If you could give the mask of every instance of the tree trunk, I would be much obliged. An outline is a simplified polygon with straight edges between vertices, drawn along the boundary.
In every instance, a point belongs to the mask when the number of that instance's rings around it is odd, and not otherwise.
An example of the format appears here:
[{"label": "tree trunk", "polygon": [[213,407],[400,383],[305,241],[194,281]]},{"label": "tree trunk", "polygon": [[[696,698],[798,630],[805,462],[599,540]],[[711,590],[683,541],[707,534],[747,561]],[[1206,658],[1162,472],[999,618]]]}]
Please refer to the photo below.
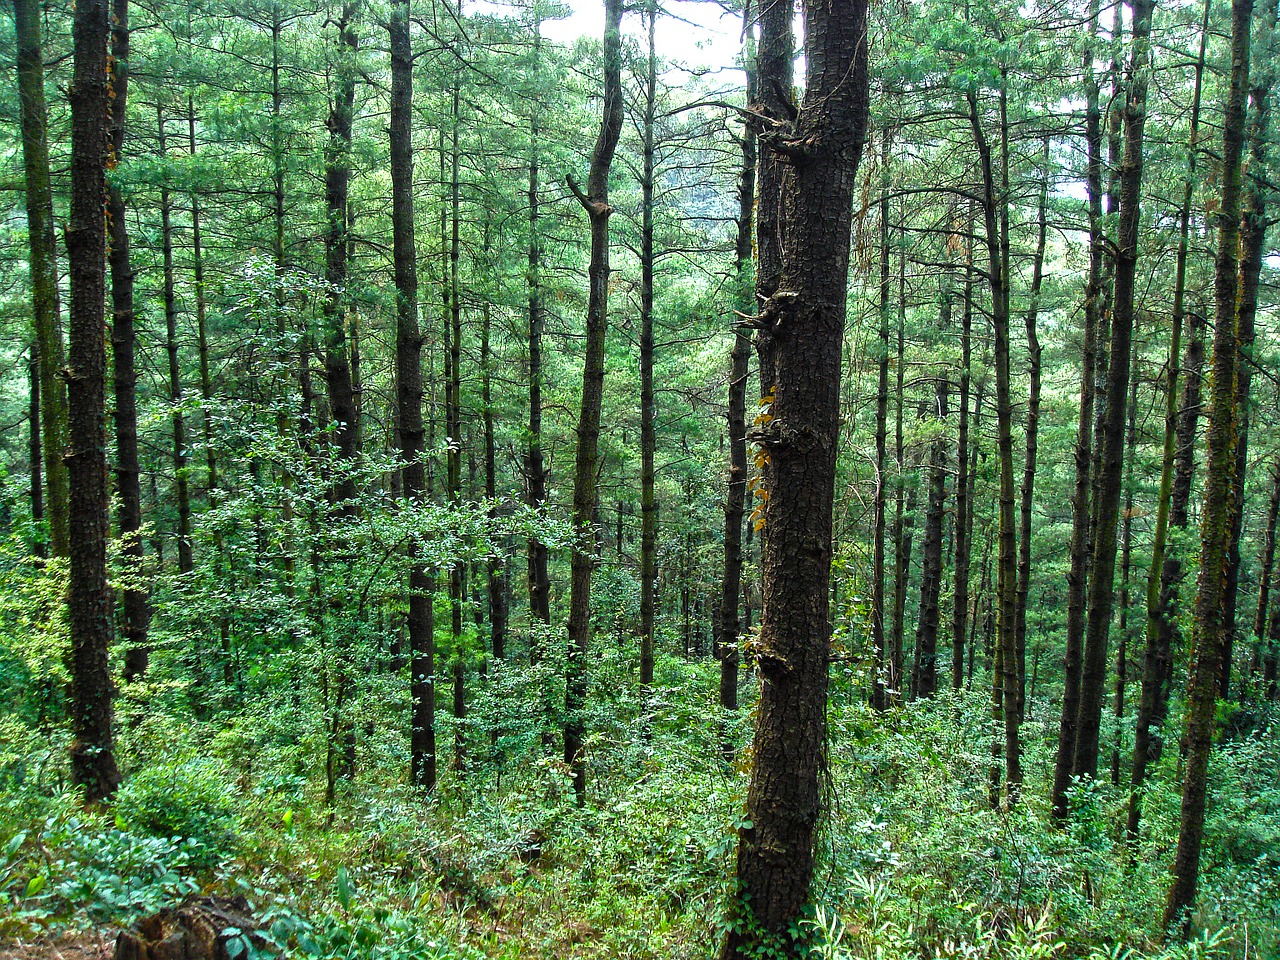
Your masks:
[{"label": "tree trunk", "polygon": [[[1037,237],[1025,324],[1027,341],[1029,382],[1025,428],[1025,457],[1020,502],[1020,517],[1016,622],[1016,640],[1020,664],[1025,667],[1026,622],[1032,567],[1031,547],[1035,480],[1037,464],[1041,385],[1041,360],[1042,348],[1038,338],[1037,325],[1047,237],[1047,212],[1049,141],[1046,136],[1041,154],[1042,176],[1038,202]],[[1019,720],[1025,720],[1025,670],[1020,670],[1019,705]]]},{"label": "tree trunk", "polygon": [[747,809],[748,824],[739,828],[736,916],[720,954],[724,960],[757,956],[770,946],[787,958],[806,952],[803,936],[793,937],[805,905],[810,902],[814,831],[820,808],[819,772],[824,744],[830,632],[829,613],[832,509],[838,434],[839,399],[853,193],[868,118],[867,7],[864,0],[804,0],[807,81],[804,102],[787,133],[772,130],[765,147],[789,160],[782,205],[789,228],[778,289],[762,307],[760,323],[773,364],[774,416],[755,433],[769,463],[762,577],[764,600],[758,656],[761,681]]},{"label": "tree trunk", "polygon": [[[972,287],[972,246],[966,243],[968,249],[961,331],[961,364],[959,394],[959,421],[957,447],[957,495],[954,573],[954,606],[952,648],[952,690],[959,690],[964,682],[964,656],[970,604],[969,590],[973,501],[971,495],[972,474],[969,462],[969,408],[971,373]],[[972,221],[966,233],[972,234]]]},{"label": "tree trunk", "polygon": [[[724,513],[724,568],[720,600],[720,641],[718,657],[720,663],[719,704],[725,710],[736,710],[738,705],[739,639],[743,631],[740,611],[743,552],[742,538],[745,497],[747,487],[746,398],[750,351],[750,338],[747,330],[735,320],[728,393],[727,422],[730,456]],[[755,131],[745,124],[741,136],[742,164],[739,175],[737,228],[734,265],[738,314],[753,313],[752,265],[757,147]],[[744,8],[744,29],[748,38],[743,57],[747,82],[747,103],[755,103],[757,96],[754,56],[752,7],[749,1]],[[732,744],[725,742],[726,759],[732,758]]]},{"label": "tree trunk", "polygon": [[[887,122],[882,127],[880,168],[881,178],[879,202],[879,344],[875,439],[876,453],[873,516],[872,615],[872,637],[874,652],[872,703],[877,712],[887,707],[891,660],[885,629],[886,530],[887,482],[887,430],[889,395],[891,261],[890,238],[890,161],[893,126]],[[968,372],[966,364],[962,372],[962,404],[967,402]],[[966,412],[962,408],[961,417],[962,437],[967,427]],[[963,504],[963,465],[959,502]]]},{"label": "tree trunk", "polygon": [[1246,681],[1252,681],[1263,661],[1263,647],[1268,621],[1269,600],[1275,556],[1277,525],[1280,520],[1280,456],[1273,463],[1271,474],[1272,491],[1269,501],[1266,525],[1260,559],[1259,592],[1254,621],[1253,635],[1255,639],[1249,672]]},{"label": "tree trunk", "polygon": [[40,361],[38,344],[34,339],[29,345],[28,372],[29,393],[27,418],[29,427],[28,445],[30,472],[30,505],[33,530],[32,555],[43,559],[48,556],[47,541],[41,526],[45,518],[44,489],[42,466],[40,409]]},{"label": "tree trunk", "polygon": [[1015,526],[1010,361],[1009,296],[1004,252],[1001,248],[1002,227],[998,221],[1000,205],[1007,203],[1007,198],[997,197],[992,166],[991,152],[982,128],[976,95],[968,94],[969,117],[983,178],[983,214],[988,254],[988,278],[991,291],[996,383],[997,447],[999,462],[999,528],[997,560],[997,625],[1003,722],[1005,737],[1005,775],[1008,806],[1018,803],[1022,784],[1019,724],[1020,682],[1016,639],[1017,531]]},{"label": "tree trunk", "polygon": [[74,22],[74,73],[69,95],[72,113],[71,206],[66,235],[70,276],[70,315],[67,381],[69,406],[69,582],[67,600],[71,641],[72,721],[71,769],[73,782],[84,790],[85,802],[95,804],[110,797],[120,782],[113,751],[112,683],[108,657],[112,634],[110,595],[107,580],[107,543],[109,535],[105,408],[106,357],[104,334],[105,177],[108,160],[108,6],[106,0],[77,0]]},{"label": "tree trunk", "polygon": [[39,424],[45,482],[48,493],[46,500],[50,547],[54,556],[69,555],[67,466],[63,459],[67,448],[67,389],[61,375],[65,360],[59,304],[57,254],[49,165],[48,118],[44,87],[44,67],[39,3],[35,0],[14,0],[18,87],[21,122],[28,235],[30,277],[38,374]]},{"label": "tree trunk", "polygon": [[652,686],[654,662],[654,591],[656,576],[657,538],[657,503],[655,493],[656,414],[653,383],[654,361],[653,313],[654,307],[654,239],[653,216],[654,194],[654,129],[657,87],[657,60],[655,40],[657,4],[649,0],[645,9],[648,26],[648,51],[643,96],[641,193],[642,191],[639,373],[640,377],[641,531],[640,586],[640,684],[645,687]]},{"label": "tree trunk", "polygon": [[1111,763],[1111,784],[1119,786],[1123,719],[1125,707],[1125,689],[1128,673],[1129,621],[1131,572],[1132,522],[1135,509],[1133,475],[1137,435],[1137,397],[1139,374],[1135,363],[1131,381],[1128,405],[1127,453],[1125,458],[1124,497],[1121,542],[1121,580],[1119,622],[1118,626],[1119,642],[1116,658],[1116,673],[1113,712],[1115,727]]},{"label": "tree trunk", "polygon": [[575,795],[579,804],[585,803],[586,773],[583,749],[584,722],[582,715],[587,693],[586,657],[590,640],[590,588],[595,559],[593,528],[598,498],[596,484],[601,409],[603,398],[605,336],[608,322],[609,264],[609,219],[613,209],[609,206],[608,177],[623,122],[620,25],[623,13],[623,0],[605,0],[603,103],[602,119],[592,155],[585,193],[570,176],[567,181],[589,217],[590,227],[589,301],[587,314],[582,396],[577,428],[573,505],[573,522],[580,540],[572,552],[564,733],[564,761],[572,771]]},{"label": "tree trunk", "polygon": [[[539,237],[539,155],[541,139],[538,103],[531,102],[528,177],[528,219],[529,231],[527,265],[528,302],[529,396],[528,438],[524,467],[527,486],[527,504],[531,509],[541,512],[545,503],[547,474],[542,451],[542,335],[545,324],[540,277],[541,251]],[[527,540],[527,577],[530,609],[529,654],[531,665],[540,660],[539,623],[544,629],[550,622],[550,591],[547,547],[534,536]],[[535,17],[532,78],[536,84],[539,75],[541,42],[539,21]]]},{"label": "tree trunk", "polygon": [[[188,574],[194,569],[191,535],[191,514],[187,464],[187,445],[184,417],[181,410],[182,392],[177,333],[177,306],[173,262],[172,213],[171,194],[166,179],[162,184],[160,194],[163,294],[166,329],[166,351],[168,359],[169,399],[172,406],[171,415],[175,498],[178,514],[178,538],[177,549],[179,574]],[[162,164],[166,161],[167,138],[163,108],[157,104],[157,122],[159,153]]]},{"label": "tree trunk", "polygon": [[[396,344],[397,438],[402,462],[401,487],[406,509],[412,509],[425,492],[425,467],[423,461],[423,387],[421,367],[422,336],[419,319],[413,180],[412,91],[412,64],[409,0],[395,0],[388,25],[391,62],[390,158],[391,162],[393,254],[397,304]],[[431,792],[436,784],[434,705],[434,629],[431,579],[420,561],[410,567],[407,624],[410,652],[411,746],[410,782]]]},{"label": "tree trunk", "polygon": [[[113,368],[117,459],[115,469],[119,535],[122,541],[121,552],[125,565],[137,578],[143,561],[143,545],[139,531],[141,527],[141,499],[136,404],[134,281],[124,199],[118,184],[108,187],[109,262],[111,275]],[[123,153],[127,107],[129,57],[128,0],[114,0],[111,21],[111,100],[110,144],[115,163],[120,163]],[[129,681],[146,673],[149,655],[147,641],[149,614],[146,592],[137,588],[122,590],[122,631],[126,645],[124,678]]]},{"label": "tree trunk", "polygon": [[[1181,354],[1181,338],[1185,315],[1186,273],[1192,202],[1196,181],[1200,109],[1210,6],[1206,0],[1202,16],[1199,53],[1195,64],[1187,163],[1179,221],[1167,379],[1165,386],[1165,427],[1155,529],[1146,587],[1146,616],[1142,679],[1135,728],[1135,741],[1125,836],[1131,844],[1137,841],[1142,801],[1142,790],[1148,764],[1153,757],[1153,735],[1160,741],[1156,718],[1164,713],[1160,708],[1171,651],[1172,627],[1171,594],[1166,594],[1164,571],[1175,560],[1167,547],[1173,497],[1174,471],[1180,421],[1178,401]],[[1180,575],[1174,570],[1168,583],[1171,589]],[[1184,491],[1189,494],[1189,477]],[[1182,518],[1185,527],[1185,499]],[[1192,420],[1191,441],[1195,432]]]},{"label": "tree trunk", "polygon": [[1252,0],[1233,0],[1230,84],[1224,113],[1219,229],[1215,270],[1215,320],[1212,368],[1212,400],[1208,420],[1208,451],[1201,536],[1201,571],[1195,611],[1196,640],[1188,688],[1187,748],[1178,844],[1163,922],[1167,929],[1179,924],[1185,936],[1190,933],[1190,911],[1196,895],[1205,813],[1208,764],[1212,745],[1219,680],[1231,626],[1223,617],[1233,525],[1238,406],[1248,400],[1238,396],[1239,343],[1237,338],[1240,295],[1241,186],[1249,83]]}]

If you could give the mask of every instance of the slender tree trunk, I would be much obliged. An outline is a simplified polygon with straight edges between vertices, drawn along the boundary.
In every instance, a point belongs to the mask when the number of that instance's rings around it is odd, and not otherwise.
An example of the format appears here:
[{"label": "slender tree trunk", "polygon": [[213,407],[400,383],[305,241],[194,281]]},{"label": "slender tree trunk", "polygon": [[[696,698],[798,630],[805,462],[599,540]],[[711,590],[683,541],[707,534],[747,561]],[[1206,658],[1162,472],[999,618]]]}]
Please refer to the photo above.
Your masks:
[{"label": "slender tree trunk", "polygon": [[[882,126],[880,169],[881,173],[880,196],[878,201],[880,254],[879,261],[879,344],[875,445],[876,449],[873,527],[872,612],[872,636],[874,652],[874,669],[872,703],[875,710],[884,710],[888,703],[887,691],[890,687],[891,659],[885,632],[886,527],[887,485],[887,430],[889,395],[891,262],[890,237],[890,161],[893,126],[887,122]],[[967,402],[967,367],[962,372],[962,402]],[[967,430],[967,419],[962,409],[961,430]]]},{"label": "slender tree trunk", "polygon": [[1280,520],[1280,456],[1273,463],[1271,474],[1272,492],[1269,500],[1266,525],[1260,559],[1259,592],[1254,621],[1253,635],[1255,639],[1249,672],[1246,681],[1252,681],[1263,661],[1263,650],[1268,622],[1268,614],[1272,575],[1274,567],[1277,525]]},{"label": "slender tree trunk", "polygon": [[[961,365],[959,391],[959,421],[957,445],[957,495],[954,573],[954,608],[952,646],[952,688],[959,691],[964,681],[964,654],[969,615],[969,588],[973,500],[971,494],[972,472],[970,468],[969,411],[971,372],[972,286],[972,246],[966,243],[968,249],[961,329]],[[966,232],[972,234],[972,222]]]},{"label": "slender tree trunk", "polygon": [[[194,292],[196,308],[197,341],[201,395],[204,406],[202,418],[207,470],[206,491],[211,502],[218,485],[218,475],[212,416],[213,395],[209,343],[207,331],[207,305],[203,255],[203,246],[200,195],[194,188],[190,193]],[[197,154],[196,131],[196,116],[193,96],[188,94],[188,142],[190,155],[194,158]]]},{"label": "slender tree trunk", "polygon": [[[401,487],[406,509],[412,509],[425,492],[423,397],[421,358],[423,338],[420,332],[414,209],[412,111],[412,59],[409,0],[395,0],[388,25],[391,60],[390,158],[391,162],[393,254],[397,304],[396,346],[397,438],[402,462]],[[409,570],[407,628],[410,651],[410,697],[411,701],[410,782],[431,792],[436,786],[436,762],[434,711],[434,632],[431,580],[423,563],[415,561]]]},{"label": "slender tree trunk", "polygon": [[[735,322],[728,393],[727,422],[730,456],[725,505],[724,568],[720,600],[720,643],[718,653],[720,665],[719,702],[723,709],[736,710],[738,705],[739,643],[742,626],[740,612],[743,553],[742,537],[745,497],[747,487],[746,398],[750,350],[750,335],[741,324]],[[738,210],[734,268],[739,314],[753,314],[752,265],[757,148],[755,131],[745,124],[741,136],[742,163],[738,185]],[[743,56],[747,81],[747,102],[754,103],[757,98],[753,35],[753,8],[749,1],[744,8],[744,28],[747,39]],[[731,759],[733,744],[725,742],[726,759]]]},{"label": "slender tree trunk", "polygon": [[1125,707],[1125,688],[1128,674],[1129,618],[1131,574],[1132,521],[1135,510],[1133,475],[1137,435],[1137,414],[1138,368],[1135,363],[1131,381],[1128,405],[1127,453],[1125,459],[1124,494],[1124,506],[1121,529],[1121,580],[1119,622],[1118,626],[1119,642],[1116,658],[1116,674],[1113,710],[1115,725],[1111,764],[1111,783],[1118,787],[1120,780],[1120,770],[1123,720]]},{"label": "slender tree trunk", "polygon": [[[354,384],[344,320],[350,254],[348,209],[351,168],[350,155],[355,92],[355,57],[359,41],[354,28],[355,2],[347,0],[338,21],[338,63],[327,123],[325,198],[328,225],[325,240],[325,278],[328,288],[323,305],[325,328],[324,375],[336,450],[335,478],[330,492],[338,516],[345,519],[357,515],[357,488],[352,467],[359,455],[360,436]],[[354,664],[350,663],[350,644],[344,636],[333,645],[333,739],[327,749],[338,754],[331,764],[337,779],[350,779],[355,773],[355,737],[353,720],[347,715],[352,694]]]},{"label": "slender tree trunk", "polygon": [[1242,165],[1245,143],[1247,100],[1249,90],[1252,0],[1233,0],[1230,84],[1224,113],[1219,228],[1215,273],[1215,319],[1212,368],[1212,401],[1208,421],[1208,451],[1201,537],[1201,571],[1195,611],[1196,642],[1190,670],[1187,703],[1187,747],[1178,843],[1163,921],[1166,929],[1179,925],[1189,935],[1191,910],[1197,890],[1206,801],[1207,774],[1215,724],[1215,710],[1223,659],[1229,649],[1230,624],[1223,618],[1233,523],[1238,409],[1248,398],[1238,396],[1240,347],[1237,337],[1241,291],[1240,265]]},{"label": "slender tree trunk", "polygon": [[1009,807],[1018,803],[1022,784],[1019,727],[1020,682],[1016,641],[1017,531],[1015,526],[1010,358],[1009,300],[1004,251],[1000,247],[1001,227],[997,219],[1000,205],[1008,199],[997,197],[993,174],[991,152],[982,128],[976,97],[971,91],[968,97],[970,124],[978,151],[983,180],[983,213],[988,253],[988,275],[991,291],[997,402],[997,446],[999,461],[999,544],[997,566],[998,647],[1002,694],[1001,710],[1005,735],[1005,775]]},{"label": "slender tree trunk", "polygon": [[108,499],[106,459],[106,356],[104,336],[106,171],[108,160],[108,5],[106,0],[77,0],[73,29],[74,71],[69,96],[72,111],[71,206],[66,235],[70,278],[68,371],[69,429],[69,580],[67,600],[71,643],[72,778],[91,805],[110,797],[120,782],[113,749],[112,683],[108,657],[112,634],[110,594],[107,581]]},{"label": "slender tree trunk", "polygon": [[[940,617],[940,597],[943,560],[943,525],[946,502],[946,450],[949,440],[939,437],[930,444],[929,490],[922,549],[922,564],[919,611],[915,641],[915,663],[912,680],[912,692],[915,697],[932,697],[937,690],[937,640]],[[948,413],[949,384],[944,373],[936,378],[934,415],[944,423]],[[945,332],[950,329],[952,308],[949,286],[944,278],[940,328]]]},{"label": "slender tree trunk", "polygon": [[[1125,836],[1131,844],[1137,841],[1146,771],[1159,739],[1157,716],[1164,717],[1160,705],[1171,655],[1172,625],[1172,590],[1181,573],[1172,568],[1166,589],[1165,572],[1172,564],[1181,565],[1167,549],[1173,499],[1174,475],[1180,419],[1178,402],[1181,354],[1181,338],[1185,315],[1186,273],[1192,199],[1195,190],[1202,87],[1211,3],[1206,0],[1202,15],[1199,53],[1195,65],[1186,174],[1180,211],[1169,350],[1165,389],[1165,426],[1159,491],[1151,560],[1146,583],[1146,619],[1142,677],[1135,728],[1135,741]],[[1196,431],[1192,420],[1191,443]],[[1184,494],[1189,494],[1189,475]],[[1185,527],[1185,498],[1182,513]]]},{"label": "slender tree trunk", "polygon": [[28,234],[30,280],[38,370],[39,424],[45,482],[48,493],[46,500],[50,547],[54,556],[69,555],[67,466],[63,459],[67,446],[67,390],[61,375],[65,360],[59,302],[57,255],[49,165],[48,118],[44,87],[44,69],[39,0],[14,0],[18,87],[21,121]]},{"label": "slender tree trunk", "polygon": [[32,548],[33,557],[45,558],[48,554],[46,538],[40,528],[45,516],[44,487],[42,467],[40,409],[40,361],[38,344],[34,339],[29,346],[28,369],[29,396],[27,417],[29,428],[28,446],[30,470],[30,499],[31,517],[34,533]]},{"label": "slender tree trunk", "polygon": [[[542,452],[542,336],[545,323],[541,287],[541,253],[539,233],[539,155],[541,140],[539,105],[535,100],[530,106],[530,126],[527,198],[529,235],[527,261],[529,373],[529,410],[528,437],[524,468],[527,485],[527,505],[540,512],[545,502],[547,473]],[[539,623],[544,627],[550,623],[550,593],[547,546],[535,537],[530,537],[527,543],[527,576],[530,612],[529,656],[532,665],[540,659]],[[535,85],[539,77],[541,40],[540,22],[535,19],[532,76]]]},{"label": "slender tree trunk", "polygon": [[[491,383],[494,362],[491,341],[491,309],[487,299],[483,305],[481,343],[481,363],[484,453],[485,495],[490,504],[489,517],[496,520],[499,515],[497,503],[497,473],[495,423]],[[508,614],[506,591],[502,560],[494,556],[486,564],[491,653],[495,659],[504,659],[506,655],[506,637]],[[486,247],[489,239],[486,232]]]},{"label": "slender tree trunk", "polygon": [[898,702],[902,697],[904,664],[905,611],[915,517],[915,502],[918,486],[909,475],[904,446],[905,362],[905,255],[899,258],[899,292],[896,359],[895,456],[897,471],[895,514],[893,529],[894,557],[893,619],[887,683],[891,698]]},{"label": "slender tree trunk", "polygon": [[[1025,665],[1028,602],[1032,569],[1031,549],[1035,477],[1037,465],[1041,385],[1041,345],[1038,338],[1037,327],[1047,236],[1047,211],[1049,142],[1046,136],[1041,153],[1042,175],[1037,211],[1037,237],[1025,324],[1028,358],[1029,383],[1025,427],[1025,457],[1020,498],[1020,517],[1016,622],[1016,638],[1020,664]],[[1025,669],[1020,674],[1019,703],[1019,720],[1025,720]]]},{"label": "slender tree trunk", "polygon": [[[169,399],[172,406],[171,417],[175,497],[178,514],[178,539],[177,548],[179,573],[188,574],[194,569],[191,535],[191,515],[189,485],[187,473],[187,443],[184,417],[181,410],[182,391],[177,333],[177,306],[173,264],[172,211],[171,194],[166,181],[162,182],[160,194],[163,294],[166,329],[166,351],[168,359]],[[163,108],[157,105],[157,122],[159,154],[162,163],[166,160],[167,145],[166,126]]]},{"label": "slender tree trunk", "polygon": [[596,481],[601,408],[603,399],[605,337],[608,319],[609,265],[609,216],[608,177],[623,122],[620,25],[623,13],[623,0],[605,0],[603,107],[601,124],[592,155],[585,193],[570,176],[568,182],[590,220],[589,301],[587,315],[582,397],[577,429],[573,506],[573,521],[580,541],[572,550],[564,735],[564,761],[572,770],[575,793],[579,804],[585,803],[586,773],[583,746],[584,724],[582,715],[587,693],[586,657],[590,640],[590,593],[595,554],[592,532],[598,499]]},{"label": "slender tree trunk", "polygon": [[655,489],[656,412],[654,394],[654,344],[653,321],[654,299],[654,129],[657,89],[657,60],[655,39],[657,4],[649,0],[645,9],[648,26],[648,51],[643,95],[641,192],[642,196],[639,372],[640,376],[641,530],[640,587],[640,684],[645,687],[652,686],[654,661],[654,592],[656,577],[657,537],[657,504]]},{"label": "slender tree trunk", "polygon": [[[121,556],[136,578],[142,565],[141,508],[136,401],[134,281],[124,199],[117,183],[108,188],[109,261],[111,278],[113,366],[117,460],[115,470]],[[129,57],[128,0],[114,0],[111,21],[111,108],[110,142],[115,164],[120,162],[123,154],[127,105]],[[146,672],[149,655],[147,640],[149,617],[147,595],[142,589],[123,589],[121,625],[126,646],[124,679],[135,679]]]},{"label": "slender tree trunk", "polygon": [[784,182],[783,207],[789,225],[778,288],[762,308],[760,322],[773,364],[774,417],[755,434],[769,462],[763,565],[764,602],[758,656],[761,684],[745,823],[739,830],[736,913],[742,922],[732,924],[720,955],[725,960],[757,956],[770,946],[783,958],[808,953],[802,937],[794,937],[804,906],[810,901],[814,831],[820,807],[819,773],[824,739],[830,631],[829,612],[832,520],[841,370],[853,192],[868,119],[867,8],[865,0],[804,0],[807,78],[804,102],[786,134],[774,130],[764,146],[792,162]]}]

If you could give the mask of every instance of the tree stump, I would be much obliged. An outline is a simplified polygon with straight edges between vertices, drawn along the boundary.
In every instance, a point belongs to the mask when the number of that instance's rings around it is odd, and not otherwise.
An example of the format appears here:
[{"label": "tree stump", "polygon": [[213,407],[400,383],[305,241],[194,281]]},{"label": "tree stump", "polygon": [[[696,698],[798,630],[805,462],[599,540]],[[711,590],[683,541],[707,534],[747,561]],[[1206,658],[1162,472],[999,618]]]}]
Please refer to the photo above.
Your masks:
[{"label": "tree stump", "polygon": [[176,908],[168,908],[138,921],[133,930],[123,931],[116,940],[114,960],[232,960],[226,945],[237,934],[225,932],[232,929],[256,941],[257,922],[252,918],[248,902],[242,897],[229,898],[202,897],[190,900]]}]

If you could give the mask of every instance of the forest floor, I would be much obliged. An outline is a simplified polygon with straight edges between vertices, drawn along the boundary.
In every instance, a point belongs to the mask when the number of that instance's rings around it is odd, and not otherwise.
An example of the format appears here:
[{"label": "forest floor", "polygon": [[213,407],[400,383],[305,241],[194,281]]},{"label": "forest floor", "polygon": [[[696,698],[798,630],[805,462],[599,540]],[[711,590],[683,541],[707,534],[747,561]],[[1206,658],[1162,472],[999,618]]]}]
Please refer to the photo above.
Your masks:
[{"label": "forest floor", "polygon": [[[470,767],[464,778],[446,766],[431,798],[403,786],[404,741],[391,710],[362,729],[357,778],[325,805],[321,740],[262,712],[186,726],[182,735],[157,735],[172,718],[123,719],[131,776],[109,810],[85,812],[57,770],[66,742],[32,732],[26,779],[0,778],[0,960],[98,960],[110,954],[114,930],[199,892],[246,896],[270,943],[238,951],[237,960],[607,960],[709,960],[721,935],[747,779],[745,764],[725,765],[719,746],[727,732],[745,743],[750,716],[726,717],[708,704],[715,665],[665,664],[662,688],[641,704],[625,683],[598,687],[589,729],[590,789],[581,808],[541,729],[546,713],[513,698],[500,673],[491,673],[494,700],[473,703]],[[1156,928],[1177,833],[1177,750],[1167,750],[1151,784],[1141,845],[1132,855],[1122,840],[1127,791],[1105,781],[1077,791],[1069,828],[1053,827],[1046,802],[1056,726],[1050,701],[1033,703],[1026,731],[1026,799],[1013,811],[992,809],[988,797],[991,756],[985,692],[949,694],[878,716],[838,677],[829,714],[829,775],[812,914],[801,923],[816,960],[972,958],[976,960],[1275,960],[1280,947],[1280,717],[1262,715],[1224,739],[1215,756],[1201,895],[1191,944],[1162,945]],[[173,753],[143,758],[137,744],[173,744]],[[454,734],[444,717],[437,743],[451,750]]]}]

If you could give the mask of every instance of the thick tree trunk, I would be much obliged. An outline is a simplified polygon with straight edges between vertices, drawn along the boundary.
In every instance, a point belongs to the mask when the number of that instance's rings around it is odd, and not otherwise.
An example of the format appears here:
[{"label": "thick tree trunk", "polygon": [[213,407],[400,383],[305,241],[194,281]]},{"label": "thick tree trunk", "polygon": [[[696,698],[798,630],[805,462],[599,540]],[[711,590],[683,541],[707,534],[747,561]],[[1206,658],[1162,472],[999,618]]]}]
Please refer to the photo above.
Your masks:
[{"label": "thick tree trunk", "polygon": [[1256,209],[1247,208],[1242,232],[1241,213],[1242,174],[1250,68],[1252,0],[1233,0],[1230,84],[1224,113],[1219,229],[1215,270],[1215,319],[1212,368],[1212,401],[1208,419],[1208,450],[1201,536],[1201,570],[1195,611],[1196,641],[1187,693],[1187,746],[1178,843],[1163,922],[1167,929],[1179,924],[1185,936],[1190,930],[1190,915],[1197,889],[1205,813],[1208,764],[1212,746],[1219,681],[1232,627],[1225,619],[1224,605],[1232,546],[1238,413],[1249,398],[1239,396],[1238,366],[1241,361],[1238,328],[1243,301],[1250,295],[1248,275],[1241,277],[1241,233],[1246,243]]},{"label": "thick tree trunk", "polygon": [[590,591],[595,558],[593,530],[598,498],[596,484],[601,409],[603,398],[605,337],[608,323],[609,264],[609,219],[613,209],[609,206],[608,177],[623,122],[620,25],[623,13],[623,0],[605,0],[603,106],[601,123],[592,155],[585,193],[570,176],[568,182],[590,219],[589,301],[587,314],[582,396],[577,428],[573,505],[573,521],[579,539],[572,552],[564,733],[564,760],[571,770],[578,804],[585,802],[586,772],[583,752],[584,721],[582,715],[587,693],[586,657],[590,641]]},{"label": "thick tree trunk", "polygon": [[67,466],[63,459],[67,446],[67,390],[61,375],[65,360],[59,302],[57,255],[49,165],[48,118],[44,87],[44,69],[39,0],[14,0],[18,90],[21,120],[28,235],[30,277],[38,374],[39,424],[43,464],[50,546],[54,556],[69,555]]},{"label": "thick tree trunk", "polygon": [[[1171,657],[1172,613],[1164,585],[1164,571],[1172,560],[1167,548],[1173,498],[1174,472],[1180,419],[1178,403],[1181,355],[1181,339],[1185,315],[1186,273],[1192,202],[1196,181],[1200,109],[1211,3],[1205,1],[1202,18],[1199,52],[1195,66],[1186,174],[1179,217],[1178,247],[1176,257],[1169,351],[1165,389],[1165,422],[1161,472],[1151,559],[1146,582],[1146,616],[1142,676],[1135,728],[1135,737],[1126,828],[1126,837],[1131,844],[1137,840],[1146,770],[1154,751],[1153,736],[1160,741],[1155,719],[1164,712],[1159,708]],[[1175,570],[1169,582],[1171,588],[1178,576]],[[1185,527],[1185,500],[1183,510]]]},{"label": "thick tree trunk", "polygon": [[106,356],[104,336],[106,171],[108,160],[108,6],[106,0],[77,0],[74,23],[74,73],[69,95],[72,113],[71,206],[66,235],[70,276],[70,315],[67,381],[69,406],[69,560],[68,617],[71,639],[72,713],[71,777],[91,805],[110,797],[120,782],[113,751],[112,684],[108,656],[112,635],[110,594],[107,582],[108,500],[106,458]]},{"label": "thick tree trunk", "polygon": [[789,226],[778,289],[762,307],[760,323],[773,364],[774,417],[755,433],[770,464],[762,565],[764,602],[758,656],[761,684],[747,804],[748,823],[739,830],[735,916],[720,955],[726,960],[760,955],[762,948],[773,947],[781,957],[799,957],[807,950],[793,935],[811,892],[814,831],[820,809],[819,773],[824,743],[830,630],[829,612],[832,510],[838,433],[839,393],[853,194],[868,118],[867,7],[864,0],[805,1],[804,12],[807,83],[804,101],[790,130],[773,130],[763,146],[790,161],[783,192],[783,209]]}]

